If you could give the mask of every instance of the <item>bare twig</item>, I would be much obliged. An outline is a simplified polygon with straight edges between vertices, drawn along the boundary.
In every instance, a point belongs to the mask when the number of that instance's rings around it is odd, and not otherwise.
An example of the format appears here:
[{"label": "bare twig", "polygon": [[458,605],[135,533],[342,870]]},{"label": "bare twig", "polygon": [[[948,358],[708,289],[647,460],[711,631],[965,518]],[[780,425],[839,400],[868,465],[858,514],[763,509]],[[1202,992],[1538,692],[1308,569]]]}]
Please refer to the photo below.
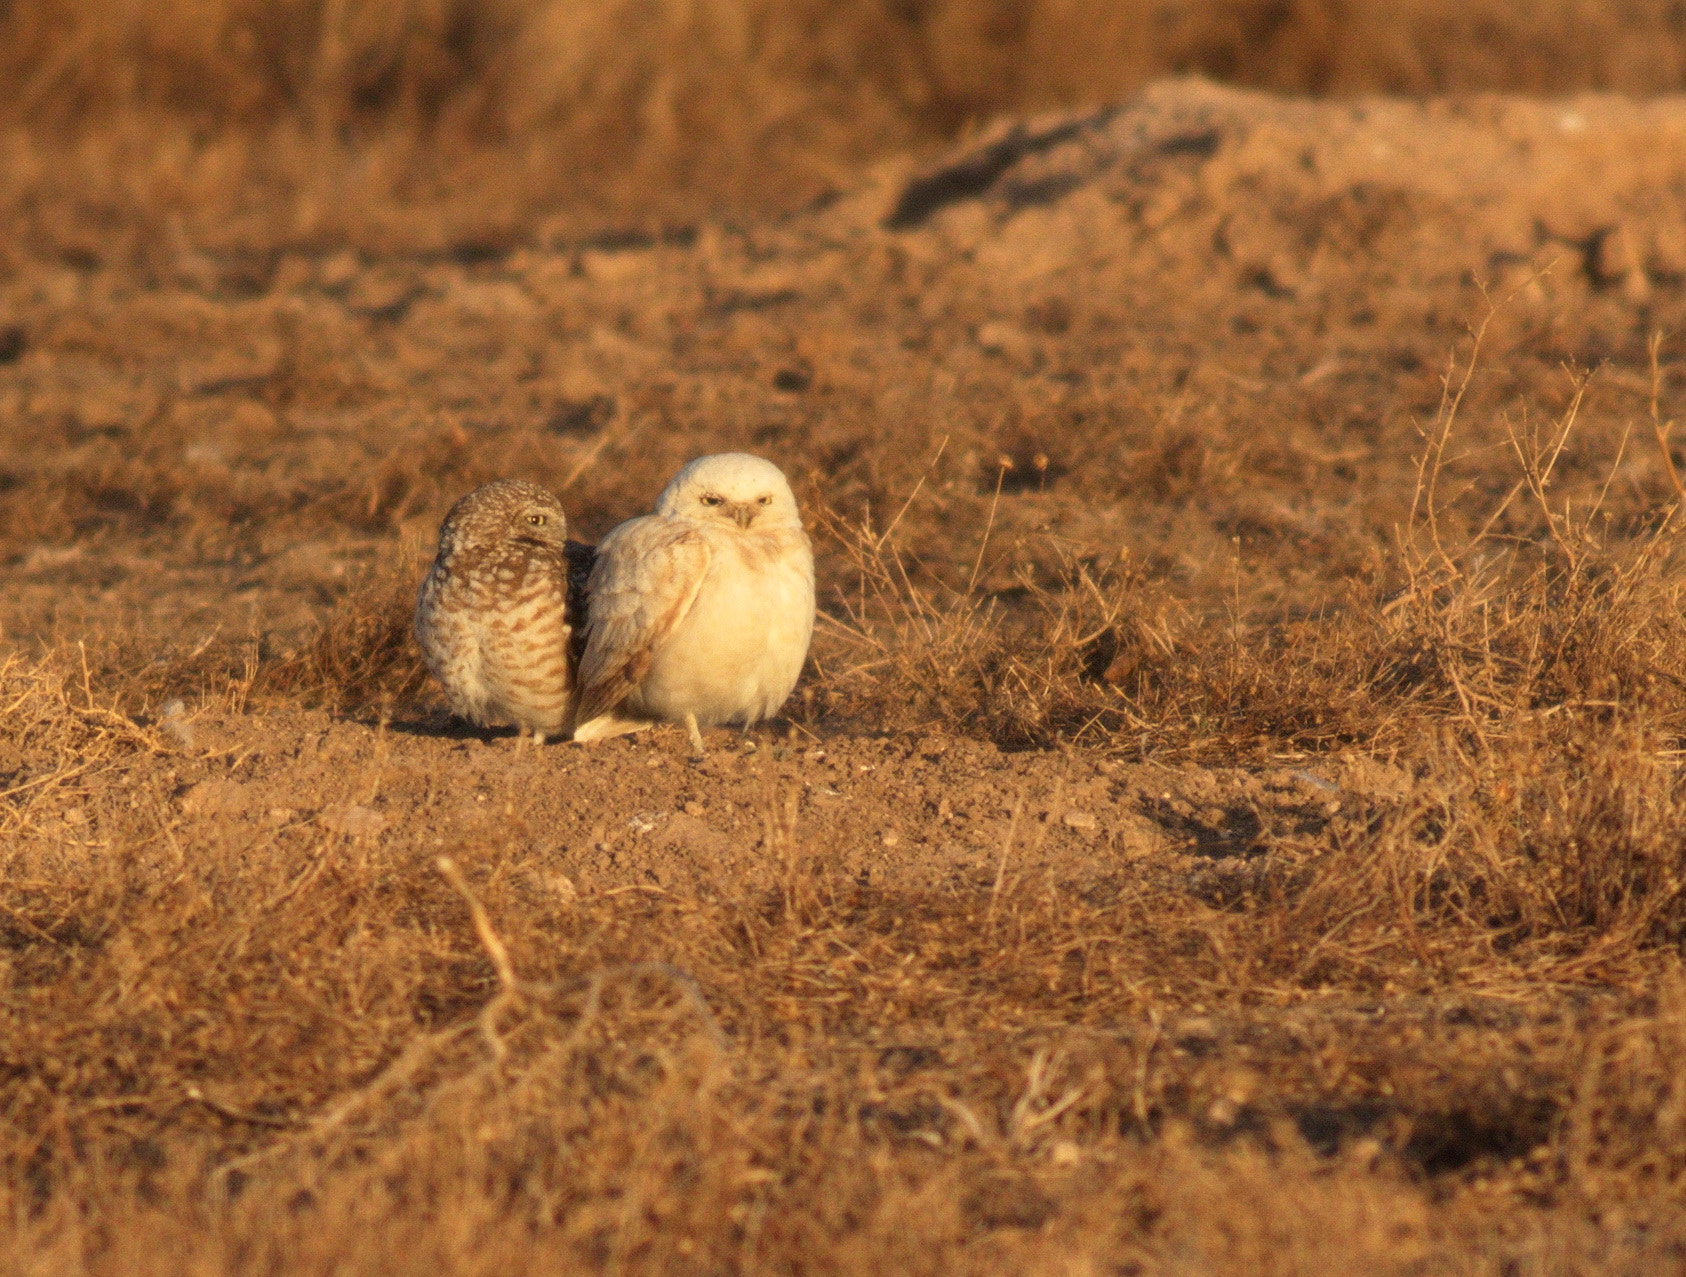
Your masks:
[{"label": "bare twig", "polygon": [[1668,436],[1675,422],[1671,420],[1665,423],[1661,418],[1660,405],[1662,378],[1660,363],[1660,349],[1667,335],[1662,330],[1654,332],[1648,344],[1650,375],[1650,413],[1653,431],[1671,484],[1679,500],[1675,508],[1686,501],[1686,491],[1672,457]]},{"label": "bare twig", "polygon": [[1025,796],[1022,788],[1015,799],[1007,830],[1003,840],[985,921],[993,921],[1003,888],[1007,866],[1011,850],[1024,809]]},{"label": "bare twig", "polygon": [[922,489],[925,483],[939,462],[947,446],[950,437],[945,435],[931,461],[898,511],[884,531],[876,540],[875,549],[882,547],[892,534]]},{"label": "bare twig", "polygon": [[479,1017],[481,1031],[494,1055],[500,1062],[507,1054],[507,1048],[496,1028],[497,1019],[503,1010],[519,998],[519,985],[507,948],[493,927],[484,907],[450,857],[440,855],[435,862],[440,873],[463,898],[467,904],[478,940],[492,962],[500,983],[500,990],[483,1008]]},{"label": "bare twig", "polygon": [[996,515],[1005,475],[1012,466],[1011,461],[1004,457],[999,459],[997,481],[985,529],[965,592],[970,595],[977,581]]},{"label": "bare twig", "polygon": [[234,1108],[205,1094],[197,1085],[189,1083],[183,1090],[188,1099],[231,1121],[282,1129],[294,1129],[306,1124],[299,1119],[290,1117],[276,1117]]}]

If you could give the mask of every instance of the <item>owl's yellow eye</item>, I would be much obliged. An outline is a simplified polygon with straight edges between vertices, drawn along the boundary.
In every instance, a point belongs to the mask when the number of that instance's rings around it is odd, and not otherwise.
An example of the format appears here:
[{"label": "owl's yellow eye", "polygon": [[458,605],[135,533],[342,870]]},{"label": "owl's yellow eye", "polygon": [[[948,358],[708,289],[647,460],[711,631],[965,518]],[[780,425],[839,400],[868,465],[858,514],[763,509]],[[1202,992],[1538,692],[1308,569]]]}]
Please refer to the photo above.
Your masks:
[{"label": "owl's yellow eye", "polygon": [[546,522],[546,516],[539,514],[531,514],[527,516],[527,521],[530,525],[537,526],[543,526]]},{"label": "owl's yellow eye", "polygon": [[766,506],[771,503],[772,498],[770,494],[766,495],[762,495],[759,499],[759,505]]},{"label": "owl's yellow eye", "polygon": [[716,495],[708,494],[700,498],[702,504],[711,507],[718,506],[721,502],[722,498]]}]

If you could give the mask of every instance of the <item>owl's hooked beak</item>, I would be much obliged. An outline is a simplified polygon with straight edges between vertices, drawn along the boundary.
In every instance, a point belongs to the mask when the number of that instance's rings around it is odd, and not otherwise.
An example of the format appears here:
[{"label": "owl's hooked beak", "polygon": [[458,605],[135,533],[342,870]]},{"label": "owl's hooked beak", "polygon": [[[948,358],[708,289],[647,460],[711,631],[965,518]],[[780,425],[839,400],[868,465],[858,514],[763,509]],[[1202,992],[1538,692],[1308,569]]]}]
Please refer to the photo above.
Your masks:
[{"label": "owl's hooked beak", "polygon": [[747,530],[761,510],[758,505],[748,502],[732,502],[727,504],[732,517],[740,529]]}]

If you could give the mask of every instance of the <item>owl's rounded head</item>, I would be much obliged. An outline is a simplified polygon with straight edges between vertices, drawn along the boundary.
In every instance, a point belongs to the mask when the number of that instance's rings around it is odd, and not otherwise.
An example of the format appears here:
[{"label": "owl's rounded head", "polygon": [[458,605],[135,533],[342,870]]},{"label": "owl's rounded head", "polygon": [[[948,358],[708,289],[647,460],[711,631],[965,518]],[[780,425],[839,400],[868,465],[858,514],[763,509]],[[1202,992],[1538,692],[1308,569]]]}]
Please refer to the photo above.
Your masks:
[{"label": "owl's rounded head", "polygon": [[448,513],[441,528],[440,547],[443,553],[463,548],[519,543],[539,548],[562,548],[567,536],[566,518],[559,500],[545,488],[525,480],[503,479],[480,486],[461,498]]},{"label": "owl's rounded head", "polygon": [[728,453],[700,457],[684,466],[661,493],[656,506],[657,513],[670,517],[735,523],[738,528],[800,526],[800,517],[793,493],[782,471],[770,461],[745,453]]}]

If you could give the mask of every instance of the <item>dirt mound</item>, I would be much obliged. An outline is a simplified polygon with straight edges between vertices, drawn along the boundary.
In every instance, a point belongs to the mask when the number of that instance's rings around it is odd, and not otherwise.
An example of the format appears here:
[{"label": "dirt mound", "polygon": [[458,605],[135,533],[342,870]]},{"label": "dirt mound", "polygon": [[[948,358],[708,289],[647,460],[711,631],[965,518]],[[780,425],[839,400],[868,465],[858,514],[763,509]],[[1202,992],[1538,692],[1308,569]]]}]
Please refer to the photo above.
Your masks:
[{"label": "dirt mound", "polygon": [[[1179,289],[1197,282],[1192,268],[1204,258],[1221,267],[1215,282],[1233,296],[1237,284],[1288,295],[1335,280],[1419,290],[1463,284],[1471,273],[1496,281],[1548,253],[1567,260],[1565,273],[1642,296],[1649,282],[1678,283],[1686,274],[1686,248],[1673,210],[1686,172],[1681,143],[1686,117],[1682,102],[1585,98],[1543,102],[1491,97],[1426,103],[1380,100],[1338,105],[1270,99],[1195,83],[1158,85],[1126,107],[1083,115],[1006,122],[968,148],[905,184],[885,220],[892,230],[922,226],[957,208],[947,242],[987,252],[1004,290],[1022,287],[1058,263],[1052,253],[1086,254],[1068,264],[1083,267],[1125,256],[1145,276],[1180,270]],[[997,233],[977,236],[979,214],[989,216]]]}]

